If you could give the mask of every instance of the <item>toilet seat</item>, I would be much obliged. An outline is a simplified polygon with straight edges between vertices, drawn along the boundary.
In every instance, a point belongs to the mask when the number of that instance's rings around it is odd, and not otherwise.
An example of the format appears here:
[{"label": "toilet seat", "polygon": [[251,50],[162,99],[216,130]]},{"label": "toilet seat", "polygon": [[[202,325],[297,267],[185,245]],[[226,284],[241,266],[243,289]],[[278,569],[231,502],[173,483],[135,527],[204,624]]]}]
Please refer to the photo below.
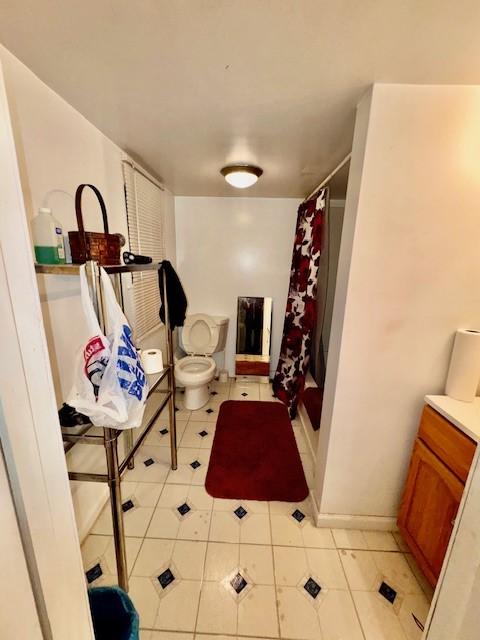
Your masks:
[{"label": "toilet seat", "polygon": [[186,318],[182,331],[182,341],[184,349],[190,356],[198,355],[205,356],[210,356],[215,350],[217,346],[219,337],[219,328],[216,321],[213,317],[206,314],[192,314]]}]

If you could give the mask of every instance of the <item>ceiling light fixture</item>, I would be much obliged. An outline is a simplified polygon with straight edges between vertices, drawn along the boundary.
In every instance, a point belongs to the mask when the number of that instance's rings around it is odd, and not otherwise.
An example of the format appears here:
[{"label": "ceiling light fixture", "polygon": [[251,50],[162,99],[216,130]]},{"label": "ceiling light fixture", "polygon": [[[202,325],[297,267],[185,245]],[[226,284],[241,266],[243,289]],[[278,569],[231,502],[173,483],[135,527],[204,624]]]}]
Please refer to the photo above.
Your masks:
[{"label": "ceiling light fixture", "polygon": [[256,183],[259,177],[263,174],[263,170],[258,167],[246,164],[238,164],[236,165],[230,165],[222,168],[220,172],[231,186],[242,189],[247,188]]}]

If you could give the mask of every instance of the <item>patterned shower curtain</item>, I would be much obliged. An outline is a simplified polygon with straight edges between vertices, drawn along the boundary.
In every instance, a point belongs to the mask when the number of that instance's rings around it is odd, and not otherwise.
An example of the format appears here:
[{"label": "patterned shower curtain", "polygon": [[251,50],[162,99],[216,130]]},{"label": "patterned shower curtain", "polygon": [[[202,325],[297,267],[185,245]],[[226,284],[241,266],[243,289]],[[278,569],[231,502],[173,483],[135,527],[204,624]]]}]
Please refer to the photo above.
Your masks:
[{"label": "patterned shower curtain", "polygon": [[317,280],[322,243],[324,224],[328,198],[328,187],[316,193],[314,198],[302,203],[299,207],[293,253],[289,287],[280,356],[273,382],[273,393],[288,407],[291,418],[295,417],[299,397],[303,391],[311,354],[312,338],[316,321],[316,306]]}]

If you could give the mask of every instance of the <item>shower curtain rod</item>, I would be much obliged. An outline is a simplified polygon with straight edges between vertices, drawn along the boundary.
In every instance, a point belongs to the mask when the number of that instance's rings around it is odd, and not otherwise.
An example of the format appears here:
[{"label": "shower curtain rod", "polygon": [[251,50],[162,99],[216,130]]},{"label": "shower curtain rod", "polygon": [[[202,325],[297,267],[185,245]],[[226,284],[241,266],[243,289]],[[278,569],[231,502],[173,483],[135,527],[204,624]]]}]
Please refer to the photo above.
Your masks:
[{"label": "shower curtain rod", "polygon": [[314,196],[317,191],[318,191],[329,182],[334,175],[350,160],[351,156],[351,151],[335,168],[306,198],[305,196],[304,202],[308,201],[308,200]]}]

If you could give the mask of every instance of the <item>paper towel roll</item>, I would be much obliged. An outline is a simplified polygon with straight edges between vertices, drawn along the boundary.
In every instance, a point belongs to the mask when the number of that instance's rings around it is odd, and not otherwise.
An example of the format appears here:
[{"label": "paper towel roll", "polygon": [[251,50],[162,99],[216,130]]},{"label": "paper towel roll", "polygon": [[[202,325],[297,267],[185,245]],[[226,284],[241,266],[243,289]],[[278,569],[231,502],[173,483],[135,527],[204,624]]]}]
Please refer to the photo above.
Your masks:
[{"label": "paper towel roll", "polygon": [[148,349],[140,351],[140,354],[142,363],[145,373],[150,374],[161,372],[163,369],[163,362],[162,351],[159,349]]},{"label": "paper towel roll", "polygon": [[449,397],[459,400],[471,402],[475,399],[476,393],[480,378],[480,331],[472,330],[458,330],[456,333],[447,378],[445,392]]}]

